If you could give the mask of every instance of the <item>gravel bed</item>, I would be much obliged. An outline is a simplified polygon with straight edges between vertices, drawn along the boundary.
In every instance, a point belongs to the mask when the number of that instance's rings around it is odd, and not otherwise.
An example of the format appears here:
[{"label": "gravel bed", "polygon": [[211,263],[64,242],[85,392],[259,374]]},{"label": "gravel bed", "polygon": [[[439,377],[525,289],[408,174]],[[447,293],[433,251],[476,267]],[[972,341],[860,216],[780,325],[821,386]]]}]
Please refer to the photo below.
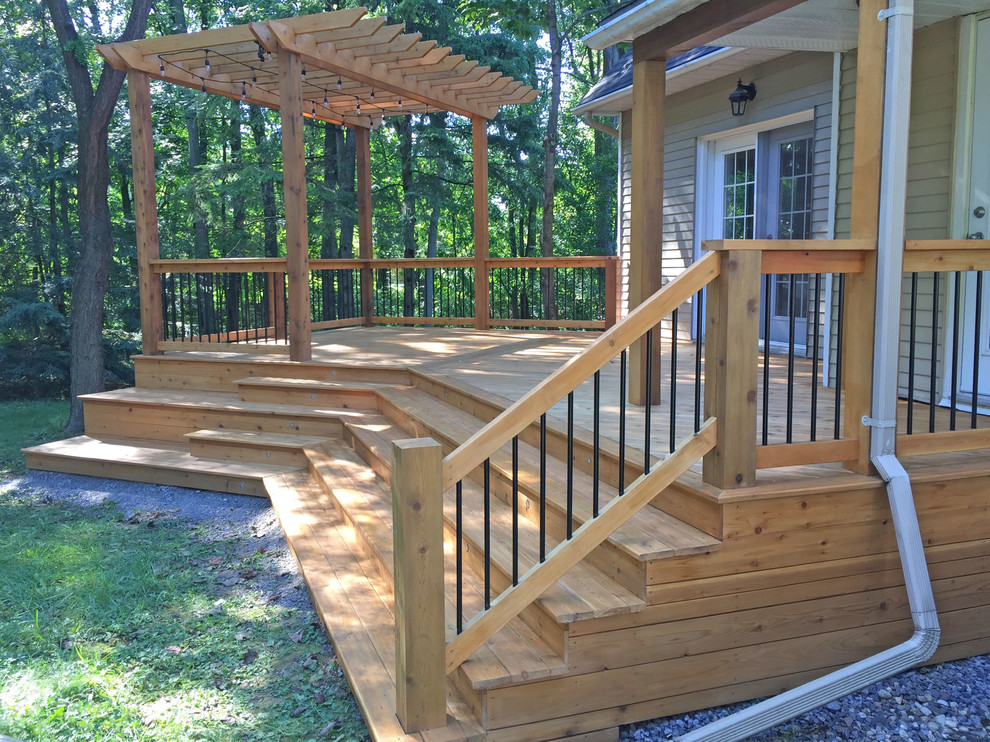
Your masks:
[{"label": "gravel bed", "polygon": [[[752,738],[764,742],[850,742],[862,740],[952,740],[962,742],[990,740],[990,655],[914,669],[873,685]],[[182,488],[34,471],[0,483],[0,489],[32,490],[57,500],[68,500],[87,507],[111,500],[124,518],[179,518],[194,522],[215,539],[242,538],[250,552],[264,546],[269,565],[267,583],[258,588],[280,596],[279,603],[312,611],[310,599],[272,508],[265,499]],[[651,742],[669,740],[749,705],[742,703],[629,725],[621,728],[620,742]]]}]

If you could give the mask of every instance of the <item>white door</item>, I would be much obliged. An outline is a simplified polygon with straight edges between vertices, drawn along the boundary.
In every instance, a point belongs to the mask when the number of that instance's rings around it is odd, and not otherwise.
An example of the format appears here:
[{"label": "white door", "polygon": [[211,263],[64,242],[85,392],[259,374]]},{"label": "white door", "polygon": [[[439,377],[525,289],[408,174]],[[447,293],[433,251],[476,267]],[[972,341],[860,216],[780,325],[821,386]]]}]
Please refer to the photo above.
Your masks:
[{"label": "white door", "polygon": [[[984,123],[990,120],[990,17],[978,22],[976,62],[975,98],[973,107],[971,185],[967,226],[968,235],[973,238],[990,238],[990,140]],[[961,355],[959,389],[963,396],[973,399],[974,369],[976,373],[977,393],[982,408],[990,405],[990,272],[984,272],[980,279],[973,273],[968,274],[964,291],[963,327],[960,342]]]}]

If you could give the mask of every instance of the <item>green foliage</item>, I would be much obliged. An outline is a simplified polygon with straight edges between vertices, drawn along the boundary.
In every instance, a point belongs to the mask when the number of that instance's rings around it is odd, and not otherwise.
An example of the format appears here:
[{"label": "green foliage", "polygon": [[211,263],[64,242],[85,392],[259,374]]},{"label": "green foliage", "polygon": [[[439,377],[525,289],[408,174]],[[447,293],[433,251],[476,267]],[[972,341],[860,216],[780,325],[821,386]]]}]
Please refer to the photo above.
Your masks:
[{"label": "green foliage", "polygon": [[6,558],[0,600],[0,733],[31,740],[127,739],[132,740],[348,740],[368,737],[354,702],[312,614],[280,606],[256,590],[237,586],[263,570],[259,553],[244,553],[237,540],[214,541],[183,524],[138,514],[123,522],[112,507],[81,509],[7,491],[0,494],[0,546]]}]

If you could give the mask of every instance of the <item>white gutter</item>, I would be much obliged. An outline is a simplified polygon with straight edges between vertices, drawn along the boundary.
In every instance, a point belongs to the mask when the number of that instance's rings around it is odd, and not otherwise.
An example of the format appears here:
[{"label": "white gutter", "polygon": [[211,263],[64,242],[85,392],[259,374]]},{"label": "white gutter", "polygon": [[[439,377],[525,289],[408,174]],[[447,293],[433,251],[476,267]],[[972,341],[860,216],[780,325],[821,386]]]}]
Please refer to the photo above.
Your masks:
[{"label": "white gutter", "polygon": [[583,43],[596,50],[600,50],[620,42],[629,41],[708,1],[709,0],[644,0],[646,1],[608,20],[604,24],[582,38]]},{"label": "white gutter", "polygon": [[871,427],[871,460],[886,484],[914,627],[913,637],[903,643],[677,738],[677,742],[734,742],[774,726],[929,659],[938,647],[940,632],[932,589],[928,572],[909,477],[895,455],[901,288],[905,213],[913,35],[913,0],[891,0],[889,10],[882,12],[880,20],[888,20],[883,156],[879,232],[872,418],[863,418]]}]

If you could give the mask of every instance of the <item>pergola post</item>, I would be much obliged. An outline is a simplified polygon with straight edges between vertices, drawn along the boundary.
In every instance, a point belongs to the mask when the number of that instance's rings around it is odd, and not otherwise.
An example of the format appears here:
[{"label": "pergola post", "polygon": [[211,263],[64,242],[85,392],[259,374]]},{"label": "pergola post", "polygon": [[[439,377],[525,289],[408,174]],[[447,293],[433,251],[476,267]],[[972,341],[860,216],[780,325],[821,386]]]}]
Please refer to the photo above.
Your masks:
[{"label": "pergola post", "polygon": [[[883,134],[883,109],[886,54],[886,23],[877,20],[879,11],[887,8],[887,0],[861,0],[857,60],[850,238],[871,240],[875,245],[878,238]],[[867,253],[864,272],[846,276],[843,316],[842,377],[844,390],[843,437],[860,439],[859,455],[856,461],[846,462],[846,467],[861,473],[869,472],[869,429],[860,421],[871,412],[877,265],[876,249]]]},{"label": "pergola post", "polygon": [[489,215],[487,119],[475,116],[472,121],[474,220],[475,325],[478,330],[485,330],[490,327],[489,282],[487,263],[489,256]]},{"label": "pergola post", "polygon": [[159,237],[155,177],[154,147],[149,75],[132,69],[127,75],[132,148],[134,203],[142,341],[142,353],[146,355],[160,354],[159,342],[163,339],[161,286],[150,262],[159,258]]},{"label": "pergola post", "polygon": [[282,50],[278,55],[281,126],[286,239],[286,259],[288,279],[289,347],[290,361],[308,361],[312,358],[310,318],[308,218],[306,193],[301,62],[297,54]]},{"label": "pergola post", "polygon": [[[637,47],[634,41],[632,135],[631,196],[629,278],[629,309],[633,310],[661,288],[661,259],[663,216],[664,113],[666,66],[664,59],[637,59]],[[660,342],[656,337],[652,345],[652,373],[649,379],[650,388],[648,395],[647,352],[645,339],[641,339],[632,345],[629,369],[629,403],[645,406],[648,396],[652,405],[660,402]]]},{"label": "pergola post", "polygon": [[[356,140],[357,206],[358,212],[359,246],[359,256],[361,260],[370,261],[374,258],[372,219],[373,215],[371,178],[370,129],[357,127],[352,130]],[[373,271],[369,264],[361,269],[361,312],[366,326],[373,326],[374,306],[374,280]]]}]

